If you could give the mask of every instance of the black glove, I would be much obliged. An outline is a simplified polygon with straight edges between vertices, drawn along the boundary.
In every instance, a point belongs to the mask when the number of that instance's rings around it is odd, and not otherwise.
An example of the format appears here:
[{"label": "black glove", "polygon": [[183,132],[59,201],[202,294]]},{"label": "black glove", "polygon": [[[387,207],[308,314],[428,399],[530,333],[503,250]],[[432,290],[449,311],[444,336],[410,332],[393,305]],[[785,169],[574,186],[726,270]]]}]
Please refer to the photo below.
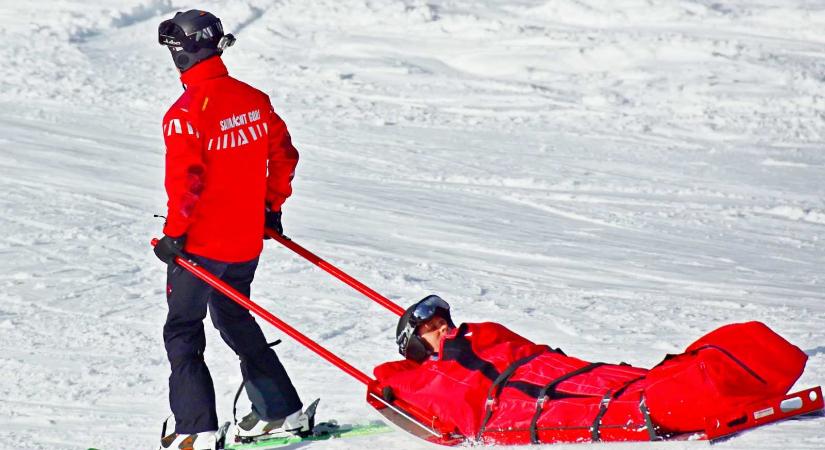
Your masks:
[{"label": "black glove", "polygon": [[[267,206],[265,210],[265,228],[270,229],[276,232],[280,235],[283,235],[283,227],[281,222],[282,212],[280,211],[273,211]],[[270,239],[270,238],[265,231],[264,235],[264,239]]]},{"label": "black glove", "polygon": [[167,264],[173,263],[176,256],[186,257],[183,252],[186,237],[185,235],[175,238],[164,235],[158,242],[154,248],[154,252],[161,261]]}]

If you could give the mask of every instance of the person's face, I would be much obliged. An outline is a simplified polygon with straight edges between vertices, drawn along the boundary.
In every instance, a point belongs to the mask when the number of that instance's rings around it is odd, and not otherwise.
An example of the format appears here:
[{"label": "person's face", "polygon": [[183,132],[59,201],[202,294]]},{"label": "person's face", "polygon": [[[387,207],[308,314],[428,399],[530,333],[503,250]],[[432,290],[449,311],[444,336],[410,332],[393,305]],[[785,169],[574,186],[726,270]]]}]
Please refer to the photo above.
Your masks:
[{"label": "person's face", "polygon": [[424,340],[433,351],[438,351],[440,347],[440,342],[446,334],[448,330],[448,325],[446,320],[440,316],[436,316],[418,327],[417,333],[422,340]]}]

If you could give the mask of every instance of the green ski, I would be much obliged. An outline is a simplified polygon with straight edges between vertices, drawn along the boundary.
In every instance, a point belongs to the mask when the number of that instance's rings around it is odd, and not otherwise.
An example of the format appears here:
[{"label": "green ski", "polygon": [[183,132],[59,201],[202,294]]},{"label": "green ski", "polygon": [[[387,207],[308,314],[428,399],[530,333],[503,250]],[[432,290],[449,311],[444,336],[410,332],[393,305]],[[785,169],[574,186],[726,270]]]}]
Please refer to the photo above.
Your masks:
[{"label": "green ski", "polygon": [[297,443],[363,436],[387,433],[394,430],[388,426],[379,422],[375,422],[367,425],[344,425],[340,426],[334,423],[325,423],[317,424],[315,433],[305,437],[295,436],[255,440],[247,443],[240,442],[230,443],[225,443],[224,450],[265,450],[278,448]]}]

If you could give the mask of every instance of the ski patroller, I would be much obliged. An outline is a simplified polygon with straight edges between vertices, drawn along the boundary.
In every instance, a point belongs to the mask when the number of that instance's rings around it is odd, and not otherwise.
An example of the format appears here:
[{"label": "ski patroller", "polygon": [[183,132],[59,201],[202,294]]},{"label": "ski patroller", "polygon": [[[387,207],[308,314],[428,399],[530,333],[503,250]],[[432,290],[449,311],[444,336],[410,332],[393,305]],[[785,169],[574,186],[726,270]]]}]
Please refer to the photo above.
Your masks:
[{"label": "ski patroller", "polygon": [[[466,437],[444,427],[438,418],[399,399],[387,399],[378,382],[321,346],[230,287],[190,260],[179,256],[175,261],[214,288],[273,325],[349,375],[367,386],[367,402],[391,424],[404,431],[432,443],[453,446],[467,441]],[[823,411],[822,388],[816,387],[799,392],[744,405],[716,417],[706,417],[705,430],[700,432],[662,437],[658,436],[649,429],[623,430],[618,440],[713,440],[722,439],[750,429],[790,418]],[[268,235],[283,245],[334,276],[394,313],[403,312],[402,308],[288,238],[267,230]],[[542,437],[548,442],[590,442],[590,430],[563,429],[559,430],[545,430]],[[495,444],[512,444],[517,442],[505,434],[494,440]]]}]

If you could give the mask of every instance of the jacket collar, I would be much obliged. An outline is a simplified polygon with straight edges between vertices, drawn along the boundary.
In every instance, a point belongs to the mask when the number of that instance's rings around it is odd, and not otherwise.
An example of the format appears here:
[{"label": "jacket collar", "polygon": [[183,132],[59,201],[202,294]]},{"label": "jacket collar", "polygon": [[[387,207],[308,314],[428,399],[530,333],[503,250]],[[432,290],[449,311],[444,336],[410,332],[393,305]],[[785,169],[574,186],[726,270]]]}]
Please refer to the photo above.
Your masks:
[{"label": "jacket collar", "polygon": [[448,341],[454,341],[459,335],[463,337],[467,330],[468,326],[467,324],[461,324],[461,326],[456,328],[450,328],[447,332],[442,338],[440,342],[438,351],[433,354],[430,359],[435,360],[442,360],[444,353],[445,345],[447,345]]},{"label": "jacket collar", "polygon": [[222,60],[219,56],[214,56],[199,63],[182,73],[180,78],[184,85],[194,85],[209,79],[221,77],[228,75],[228,71]]}]

